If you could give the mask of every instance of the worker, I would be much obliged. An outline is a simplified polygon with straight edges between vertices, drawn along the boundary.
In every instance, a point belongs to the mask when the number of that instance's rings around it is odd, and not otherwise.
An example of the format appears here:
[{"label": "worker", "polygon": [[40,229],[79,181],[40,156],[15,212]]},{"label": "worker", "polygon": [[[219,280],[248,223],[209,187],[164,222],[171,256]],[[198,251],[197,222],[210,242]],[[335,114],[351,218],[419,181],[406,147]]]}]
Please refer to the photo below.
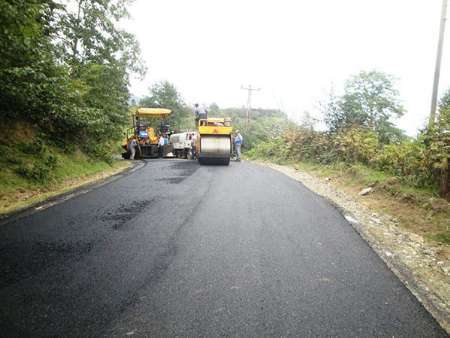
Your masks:
[{"label": "worker", "polygon": [[240,161],[241,151],[241,147],[243,142],[243,138],[239,130],[236,130],[236,132],[234,138],[234,145],[236,153],[236,161]]},{"label": "worker", "polygon": [[130,159],[133,160],[134,160],[135,155],[138,144],[135,136],[133,136],[130,141],[128,145],[128,149],[130,152]]},{"label": "worker", "polygon": [[164,151],[165,139],[163,135],[160,135],[159,141],[158,143],[159,157],[162,158],[164,154]]},{"label": "worker", "polygon": [[199,120],[203,119],[207,119],[207,112],[206,108],[202,107],[200,107],[198,103],[195,103],[194,108],[194,112],[196,125],[198,125]]},{"label": "worker", "polygon": [[194,159],[196,158],[196,134],[193,134],[191,137],[191,158]]}]

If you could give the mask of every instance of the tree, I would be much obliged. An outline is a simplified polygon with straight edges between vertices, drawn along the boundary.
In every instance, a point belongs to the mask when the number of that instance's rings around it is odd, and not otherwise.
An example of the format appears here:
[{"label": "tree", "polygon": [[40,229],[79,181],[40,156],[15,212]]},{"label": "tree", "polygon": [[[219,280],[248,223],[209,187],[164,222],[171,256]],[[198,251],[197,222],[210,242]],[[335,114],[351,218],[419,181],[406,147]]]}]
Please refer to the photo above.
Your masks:
[{"label": "tree", "polygon": [[140,102],[140,106],[151,107],[157,107],[171,109],[172,112],[167,121],[173,126],[178,129],[193,129],[194,125],[194,117],[190,110],[186,105],[180,94],[174,85],[167,81],[162,81],[153,85],[150,89],[150,96],[143,98]]},{"label": "tree", "polygon": [[12,1],[0,0],[0,20],[1,24],[0,31],[0,110],[2,119],[27,119],[31,122],[40,122],[54,112],[57,108],[54,103],[60,101],[57,97],[63,83],[64,69],[56,63],[53,46],[49,35],[53,8],[58,7],[52,0],[18,1]]},{"label": "tree", "polygon": [[395,127],[391,121],[392,118],[403,116],[404,109],[399,100],[399,92],[394,86],[394,81],[393,77],[384,73],[375,71],[361,72],[357,75],[351,77],[345,84],[344,93],[341,97],[336,97],[331,95],[325,111],[325,121],[331,131],[336,131],[353,127],[353,126],[366,128],[376,132],[382,144],[389,143],[402,137],[402,131]]},{"label": "tree", "polygon": [[442,197],[449,197],[450,183],[450,88],[442,97],[439,104],[439,114],[435,125],[432,131],[433,135],[430,149],[431,155],[437,166],[440,172],[440,193]]},{"label": "tree", "polygon": [[141,75],[146,71],[141,59],[139,46],[132,34],[118,28],[118,22],[129,15],[126,7],[134,0],[72,0],[68,2],[73,6],[66,6],[58,12],[59,19],[57,25],[59,29],[58,44],[60,53],[64,61],[72,67],[72,71],[76,74],[80,66],[93,63],[113,65]]},{"label": "tree", "polygon": [[106,150],[121,136],[120,127],[126,123],[128,117],[129,83],[130,74],[144,75],[145,68],[141,59],[139,47],[133,35],[119,28],[119,21],[128,16],[127,6],[133,1],[129,0],[69,0],[68,5],[56,10],[56,23],[57,29],[54,39],[60,61],[68,67],[72,89],[70,98],[73,108],[69,115],[65,115],[66,121],[72,121],[77,127],[79,139],[82,139],[84,144],[88,144],[87,150],[93,149],[92,144],[104,146]]},{"label": "tree", "polygon": [[56,0],[0,0],[0,20],[2,24],[0,28],[0,118],[8,124],[12,120],[32,124],[37,129],[59,144],[64,144],[68,141],[94,153],[107,155],[115,141],[120,137],[120,126],[125,123],[128,113],[128,87],[130,74],[134,73],[141,74],[145,70],[140,59],[139,47],[132,35],[118,28],[119,20],[127,16],[127,6],[130,0],[70,0],[63,3]]}]

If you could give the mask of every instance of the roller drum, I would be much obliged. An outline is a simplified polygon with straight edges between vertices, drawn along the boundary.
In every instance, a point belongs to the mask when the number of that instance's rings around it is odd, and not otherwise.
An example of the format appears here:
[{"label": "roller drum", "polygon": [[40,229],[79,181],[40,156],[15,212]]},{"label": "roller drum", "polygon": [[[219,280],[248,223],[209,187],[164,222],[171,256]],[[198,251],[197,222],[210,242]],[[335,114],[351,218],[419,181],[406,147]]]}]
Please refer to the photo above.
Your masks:
[{"label": "roller drum", "polygon": [[223,164],[228,164],[230,159],[231,147],[231,141],[229,136],[207,135],[202,135],[200,139],[200,150],[199,159],[200,163]]}]

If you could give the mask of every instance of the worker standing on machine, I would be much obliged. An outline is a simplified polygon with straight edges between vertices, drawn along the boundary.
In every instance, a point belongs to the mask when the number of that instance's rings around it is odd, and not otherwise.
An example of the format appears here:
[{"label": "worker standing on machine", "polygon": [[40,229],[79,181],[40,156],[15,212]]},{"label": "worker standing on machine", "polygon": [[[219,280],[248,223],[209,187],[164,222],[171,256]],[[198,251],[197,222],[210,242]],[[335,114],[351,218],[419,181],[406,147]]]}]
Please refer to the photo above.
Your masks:
[{"label": "worker standing on machine", "polygon": [[243,138],[239,130],[236,130],[236,133],[234,139],[234,146],[236,153],[236,161],[240,162],[241,151],[241,147],[243,142]]},{"label": "worker standing on machine", "polygon": [[194,107],[194,111],[196,126],[198,126],[199,120],[203,119],[207,119],[207,111],[204,107],[200,107],[198,103],[195,103]]}]

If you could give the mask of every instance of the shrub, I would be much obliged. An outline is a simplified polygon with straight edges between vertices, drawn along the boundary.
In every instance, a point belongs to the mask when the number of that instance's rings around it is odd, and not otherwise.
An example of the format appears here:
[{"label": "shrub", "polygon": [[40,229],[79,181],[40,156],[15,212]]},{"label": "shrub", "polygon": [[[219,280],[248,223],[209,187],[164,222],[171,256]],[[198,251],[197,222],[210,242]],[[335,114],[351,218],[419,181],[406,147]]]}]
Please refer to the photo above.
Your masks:
[{"label": "shrub", "polygon": [[387,145],[379,150],[374,162],[377,168],[383,170],[387,171],[397,176],[402,180],[416,186],[427,186],[433,184],[433,177],[432,164],[429,157],[427,154],[427,149],[424,143],[420,141],[409,141],[398,144]]},{"label": "shrub", "polygon": [[401,181],[416,187],[436,187],[440,179],[440,174],[442,170],[439,166],[446,154],[441,153],[447,148],[436,141],[437,137],[430,138],[424,134],[416,140],[404,140],[400,143],[383,145],[379,141],[375,132],[365,128],[351,128],[334,133],[315,131],[310,128],[297,127],[286,130],[282,136],[270,141],[257,144],[254,148],[249,151],[248,155],[253,158],[257,157],[276,161],[285,160],[310,161],[324,164],[328,164],[341,162],[352,165],[360,163],[395,175]]},{"label": "shrub", "polygon": [[378,139],[376,134],[372,131],[361,128],[351,128],[340,132],[333,138],[333,142],[338,159],[342,160],[349,163],[356,163],[358,162],[368,164],[373,160],[377,152],[378,146]]},{"label": "shrub", "polygon": [[[28,179],[40,182],[46,182],[52,178],[53,170],[57,167],[58,163],[57,157],[55,155],[51,154],[47,147],[41,142],[33,142],[29,143],[21,143],[17,145],[17,152],[15,155],[17,165],[14,171],[18,174]],[[19,156],[19,150],[24,154],[30,155],[26,161],[21,160],[16,156]]]}]

